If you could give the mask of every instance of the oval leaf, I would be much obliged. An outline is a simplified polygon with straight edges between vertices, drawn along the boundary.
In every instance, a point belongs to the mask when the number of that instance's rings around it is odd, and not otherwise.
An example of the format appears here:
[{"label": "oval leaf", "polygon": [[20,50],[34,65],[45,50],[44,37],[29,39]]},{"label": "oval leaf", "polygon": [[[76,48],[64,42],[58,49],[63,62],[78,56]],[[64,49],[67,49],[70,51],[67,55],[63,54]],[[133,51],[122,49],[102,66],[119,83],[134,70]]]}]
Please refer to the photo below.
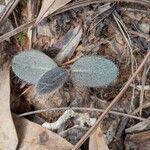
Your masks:
[{"label": "oval leaf", "polygon": [[31,51],[25,51],[20,53],[13,58],[12,63],[12,68],[14,72],[18,77],[27,82],[33,84],[37,84],[39,80],[47,71],[52,69],[56,67],[57,65],[52,59],[43,53],[39,51],[33,50],[29,50]]},{"label": "oval leaf", "polygon": [[103,86],[105,86],[112,82],[114,80],[115,80],[118,74],[118,69],[115,64],[111,61],[101,57],[95,56],[88,56],[78,59],[73,65],[71,69],[72,73],[72,77],[73,81],[79,83],[80,85],[92,87]]},{"label": "oval leaf", "polygon": [[66,81],[68,77],[68,72],[65,70],[59,67],[58,67],[56,68],[55,68],[47,72],[42,76],[37,85],[37,91],[38,95],[42,95],[47,93],[50,92],[51,92],[62,86]]}]

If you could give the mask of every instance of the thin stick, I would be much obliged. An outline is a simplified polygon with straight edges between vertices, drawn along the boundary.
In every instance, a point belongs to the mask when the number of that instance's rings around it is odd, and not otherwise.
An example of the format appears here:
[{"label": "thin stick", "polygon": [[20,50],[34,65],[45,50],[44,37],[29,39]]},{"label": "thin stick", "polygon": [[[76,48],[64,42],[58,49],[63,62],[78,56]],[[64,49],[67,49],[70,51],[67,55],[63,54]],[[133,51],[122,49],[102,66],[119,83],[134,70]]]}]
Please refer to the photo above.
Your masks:
[{"label": "thin stick", "polygon": [[24,31],[25,30],[31,26],[32,26],[35,21],[35,19],[33,19],[33,20],[20,26],[9,32],[8,32],[5,34],[1,36],[0,37],[0,43],[4,41],[5,40],[6,40],[11,37],[19,33],[20,32]]},{"label": "thin stick", "polygon": [[78,55],[74,58],[62,64],[61,66],[64,66],[69,65],[73,63],[81,57],[84,55],[82,53]]},{"label": "thin stick", "polygon": [[142,109],[144,98],[144,87],[146,82],[147,76],[146,78],[147,64],[145,64],[145,65],[142,77],[142,86],[140,94],[140,117],[142,114]]},{"label": "thin stick", "polygon": [[74,150],[75,150],[79,149],[82,144],[88,139],[90,135],[94,132],[105,117],[113,107],[120,99],[124,94],[130,85],[137,75],[141,70],[150,56],[150,49],[142,62],[136,71],[128,81],[126,84],[119,93],[110,104],[98,119],[96,122],[86,133],[79,141],[75,146],[73,149]]},{"label": "thin stick", "polygon": [[134,35],[137,36],[141,37],[146,39],[148,43],[150,40],[150,36],[148,34],[144,34],[144,33],[137,31],[139,32],[133,31],[130,30],[129,33]]},{"label": "thin stick", "polygon": [[[142,110],[150,107],[150,102],[148,102],[142,105]],[[133,115],[137,114],[138,113],[139,113],[141,108],[139,106],[137,109],[136,108],[132,114]]]},{"label": "thin stick", "polygon": [[[104,112],[104,109],[89,108],[81,107],[62,107],[60,108],[50,108],[38,110],[25,113],[19,115],[17,116],[22,117],[26,116],[40,113],[54,111],[67,110],[71,109],[69,110],[76,110],[89,111]],[[119,112],[113,111],[108,112],[111,114],[122,116],[125,116],[131,118],[137,119],[142,121],[147,120],[147,119],[131,115]]]}]

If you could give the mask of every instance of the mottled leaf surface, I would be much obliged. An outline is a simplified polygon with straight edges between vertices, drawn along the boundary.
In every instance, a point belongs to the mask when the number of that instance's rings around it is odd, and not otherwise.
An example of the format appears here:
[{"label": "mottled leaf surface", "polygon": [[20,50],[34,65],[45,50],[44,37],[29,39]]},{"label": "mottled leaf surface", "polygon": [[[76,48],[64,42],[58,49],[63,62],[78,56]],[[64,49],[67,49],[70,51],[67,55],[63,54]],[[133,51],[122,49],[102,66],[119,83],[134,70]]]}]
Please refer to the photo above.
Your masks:
[{"label": "mottled leaf surface", "polygon": [[65,70],[59,67],[55,68],[47,72],[42,76],[37,85],[37,93],[40,95],[45,94],[49,92],[51,92],[62,86],[64,84],[68,77],[68,72]]},{"label": "mottled leaf surface", "polygon": [[12,68],[15,74],[21,79],[29,83],[33,84],[37,84],[39,80],[47,71],[52,69],[56,67],[57,65],[52,59],[43,53],[35,50],[31,50],[29,51],[25,51],[20,53],[13,58],[12,63]]},{"label": "mottled leaf surface", "polygon": [[113,62],[102,57],[94,56],[86,56],[79,59],[73,64],[71,68],[72,76],[73,81],[76,82],[81,85],[85,86],[94,87],[101,86],[105,86],[109,84],[114,80],[115,80],[118,74],[118,69],[116,66]]}]

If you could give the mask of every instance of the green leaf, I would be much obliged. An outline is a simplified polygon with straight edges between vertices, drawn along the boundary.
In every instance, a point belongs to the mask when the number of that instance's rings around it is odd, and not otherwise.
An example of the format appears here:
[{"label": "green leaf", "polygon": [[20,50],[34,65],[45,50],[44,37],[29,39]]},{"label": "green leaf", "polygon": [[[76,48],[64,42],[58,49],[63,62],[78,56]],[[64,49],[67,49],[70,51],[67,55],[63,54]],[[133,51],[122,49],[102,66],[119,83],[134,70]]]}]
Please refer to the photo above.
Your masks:
[{"label": "green leaf", "polygon": [[13,58],[12,63],[12,68],[15,74],[21,79],[29,83],[33,84],[37,84],[40,78],[48,71],[56,67],[57,65],[52,59],[43,53],[39,51],[35,50],[31,50],[29,51],[25,51],[20,53]]},{"label": "green leaf", "polygon": [[73,64],[71,68],[71,72],[72,80],[77,83],[84,86],[94,87],[101,86],[105,86],[109,84],[114,80],[115,80],[118,74],[118,69],[115,64],[111,61],[102,57],[94,56],[86,56],[79,59]]},{"label": "green leaf", "polygon": [[38,95],[42,95],[47,93],[50,92],[51,92],[59,88],[65,83],[68,78],[68,71],[65,70],[59,67],[57,67],[45,73],[41,78],[38,83],[36,89],[37,87],[37,91]]}]

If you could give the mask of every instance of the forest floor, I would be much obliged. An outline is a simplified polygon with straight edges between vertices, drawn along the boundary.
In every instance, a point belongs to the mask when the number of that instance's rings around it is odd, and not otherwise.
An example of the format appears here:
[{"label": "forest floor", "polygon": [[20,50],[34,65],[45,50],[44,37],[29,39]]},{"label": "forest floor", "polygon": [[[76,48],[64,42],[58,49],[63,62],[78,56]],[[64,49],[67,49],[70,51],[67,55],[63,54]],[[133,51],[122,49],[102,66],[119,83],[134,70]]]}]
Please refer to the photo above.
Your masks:
[{"label": "forest floor", "polygon": [[[37,150],[41,149],[60,150],[78,149],[85,150],[150,150],[150,122],[149,118],[150,114],[150,0],[127,0],[95,0],[1,0],[0,1],[0,95],[0,149],[5,150],[23,149],[28,150],[29,149]],[[73,82],[70,78],[60,87],[54,91],[38,96],[35,85],[27,83],[18,77],[12,69],[12,60],[16,54],[26,51],[34,50],[42,52],[54,60],[60,68],[70,68],[76,61],[85,56],[98,56],[110,60],[118,67],[118,75],[116,79],[107,86],[87,87]],[[24,60],[19,62],[21,66]],[[27,71],[22,70],[23,73]]]}]

